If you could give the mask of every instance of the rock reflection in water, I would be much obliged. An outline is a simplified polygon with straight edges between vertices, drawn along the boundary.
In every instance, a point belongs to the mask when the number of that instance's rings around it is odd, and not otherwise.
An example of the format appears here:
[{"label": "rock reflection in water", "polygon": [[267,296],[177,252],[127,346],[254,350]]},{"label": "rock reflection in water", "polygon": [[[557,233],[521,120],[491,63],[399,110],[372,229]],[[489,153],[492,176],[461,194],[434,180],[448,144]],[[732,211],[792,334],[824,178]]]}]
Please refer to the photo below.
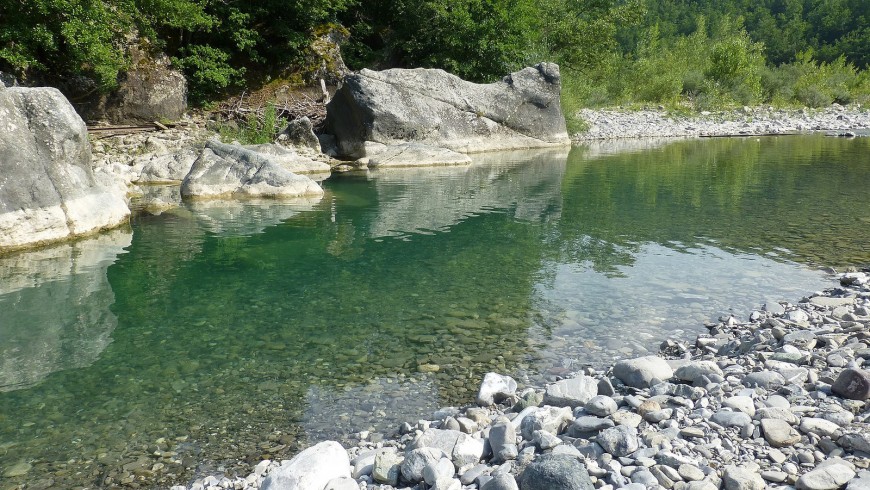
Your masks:
[{"label": "rock reflection in water", "polygon": [[216,236],[223,237],[230,237],[249,236],[261,233],[268,228],[279,224],[304,211],[312,211],[321,200],[320,196],[315,197],[304,197],[282,200],[219,200],[193,201],[174,211],[180,215],[189,214],[204,230]]},{"label": "rock reflection in water", "polygon": [[486,153],[473,155],[473,165],[461,167],[402,168],[378,170],[370,174],[379,197],[380,205],[377,216],[371,221],[370,232],[373,237],[397,236],[438,231],[448,231],[450,227],[468,218],[483,213],[511,209],[515,218],[523,221],[538,222],[558,218],[561,206],[561,183],[569,148]]},{"label": "rock reflection in water", "polygon": [[0,258],[0,366],[0,391],[10,391],[33,386],[53,372],[66,369],[85,367],[94,363],[111,341],[111,335],[117,324],[117,318],[109,309],[116,299],[107,279],[106,270],[132,242],[132,233],[128,230],[116,230],[91,238]]}]

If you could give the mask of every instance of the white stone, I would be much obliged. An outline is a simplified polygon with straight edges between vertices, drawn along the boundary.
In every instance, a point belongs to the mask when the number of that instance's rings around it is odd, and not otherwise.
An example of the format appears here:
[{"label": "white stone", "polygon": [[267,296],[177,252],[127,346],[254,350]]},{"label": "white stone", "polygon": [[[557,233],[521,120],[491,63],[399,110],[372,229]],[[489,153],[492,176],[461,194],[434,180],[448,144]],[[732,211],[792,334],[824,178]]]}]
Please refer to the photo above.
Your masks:
[{"label": "white stone", "polygon": [[516,381],[511,377],[498,374],[493,372],[490,372],[485,375],[480,387],[476,400],[478,405],[483,406],[488,406],[512,396],[515,394],[517,387]]},{"label": "white stone", "polygon": [[349,459],[346,451],[340,444],[334,441],[325,441],[302,451],[289,461],[283,461],[281,466],[268,475],[263,482],[260,490],[323,490],[329,481],[338,478],[351,476]]}]

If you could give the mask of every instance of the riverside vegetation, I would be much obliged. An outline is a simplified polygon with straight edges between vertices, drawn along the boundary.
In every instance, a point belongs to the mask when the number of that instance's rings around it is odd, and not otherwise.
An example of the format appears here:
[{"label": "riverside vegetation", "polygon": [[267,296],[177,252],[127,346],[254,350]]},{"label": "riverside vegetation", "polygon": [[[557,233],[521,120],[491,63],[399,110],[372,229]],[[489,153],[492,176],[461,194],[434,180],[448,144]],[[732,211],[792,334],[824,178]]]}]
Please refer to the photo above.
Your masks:
[{"label": "riverside vegetation", "polygon": [[[139,0],[76,2],[65,0],[31,0],[0,5],[0,70],[11,72],[24,81],[57,85],[73,102],[94,93],[112,91],[130,64],[129,42],[139,43],[149,50],[167,53],[188,79],[190,99],[197,105],[208,104],[232,92],[280,78],[297,87],[311,81],[323,61],[314,56],[312,41],[331,31],[343,46],[344,57],[351,68],[438,67],[472,81],[489,81],[543,60],[559,63],[564,77],[563,103],[569,116],[582,106],[651,103],[700,108],[766,103],[819,107],[835,103],[866,102],[870,96],[867,68],[870,57],[870,5],[862,0],[796,0],[667,2],[658,0],[551,1],[543,4],[529,0],[382,0],[371,2],[315,0],[245,4],[191,0]],[[583,126],[574,121],[572,133]]]}]

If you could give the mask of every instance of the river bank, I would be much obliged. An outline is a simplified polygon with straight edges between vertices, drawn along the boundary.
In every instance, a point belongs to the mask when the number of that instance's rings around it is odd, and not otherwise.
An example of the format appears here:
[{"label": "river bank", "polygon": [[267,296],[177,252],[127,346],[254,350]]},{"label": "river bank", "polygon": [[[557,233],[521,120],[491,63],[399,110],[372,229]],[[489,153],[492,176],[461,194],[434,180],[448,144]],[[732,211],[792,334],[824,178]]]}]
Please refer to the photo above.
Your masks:
[{"label": "river bank", "polygon": [[836,104],[823,109],[779,109],[765,106],[747,107],[738,110],[706,111],[695,114],[676,113],[662,109],[642,110],[616,109],[583,109],[577,115],[589,125],[588,131],[572,135],[572,142],[576,143],[593,140],[644,138],[678,138],[775,135],[814,132],[828,132],[845,135],[866,133],[870,126],[870,110],[857,106],[842,106]]},{"label": "river bank", "polygon": [[509,377],[491,373],[482,381],[476,405],[438,410],[430,419],[402,425],[399,439],[372,440],[367,432],[357,434],[359,442],[346,450],[334,442],[319,443],[286,462],[263,461],[246,477],[209,476],[172,490],[231,488],[306,489],[405,488],[470,489],[600,488],[753,489],[782,486],[803,489],[866,489],[870,483],[870,413],[867,402],[870,391],[870,374],[863,368],[870,354],[870,271],[839,274],[836,285],[795,302],[768,302],[744,320],[732,317],[722,318],[693,342],[665,341],[658,355],[619,361],[605,370],[587,369],[541,387],[520,387]]}]

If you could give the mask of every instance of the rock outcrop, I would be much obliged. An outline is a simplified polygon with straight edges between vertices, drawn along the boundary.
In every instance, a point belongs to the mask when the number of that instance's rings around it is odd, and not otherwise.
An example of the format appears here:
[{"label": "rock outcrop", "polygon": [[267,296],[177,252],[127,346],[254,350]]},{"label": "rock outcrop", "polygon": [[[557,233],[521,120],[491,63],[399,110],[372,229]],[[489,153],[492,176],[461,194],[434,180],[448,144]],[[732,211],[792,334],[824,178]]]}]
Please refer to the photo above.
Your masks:
[{"label": "rock outcrop", "polygon": [[339,154],[354,158],[366,157],[366,142],[390,145],[413,142],[465,153],[486,151],[568,145],[569,141],[560,104],[560,74],[558,64],[541,63],[511,74],[498,82],[487,84],[474,84],[438,69],[393,69],[381,71],[364,70],[345,77],[344,83],[327,106],[327,130],[337,138]]},{"label": "rock outcrop", "polygon": [[91,167],[91,151],[85,124],[62,94],[54,88],[0,88],[0,194],[0,251],[65,239],[113,227],[126,222],[130,212],[123,195],[100,186],[95,180]]},{"label": "rock outcrop", "polygon": [[208,142],[183,182],[180,192],[184,198],[248,197],[289,197],[318,196],[323,194],[322,188],[311,178],[293,173],[266,155],[239,146],[229,145],[212,140]]},{"label": "rock outcrop", "polygon": [[129,124],[150,123],[154,121],[168,120],[175,121],[181,119],[187,108],[187,83],[183,74],[172,66],[169,58],[163,53],[154,54],[149,52],[149,46],[141,46],[133,40],[127,52],[130,58],[130,67],[121,80],[118,89],[107,97],[100,99],[94,111],[88,111],[88,118],[106,119],[113,124]]}]

